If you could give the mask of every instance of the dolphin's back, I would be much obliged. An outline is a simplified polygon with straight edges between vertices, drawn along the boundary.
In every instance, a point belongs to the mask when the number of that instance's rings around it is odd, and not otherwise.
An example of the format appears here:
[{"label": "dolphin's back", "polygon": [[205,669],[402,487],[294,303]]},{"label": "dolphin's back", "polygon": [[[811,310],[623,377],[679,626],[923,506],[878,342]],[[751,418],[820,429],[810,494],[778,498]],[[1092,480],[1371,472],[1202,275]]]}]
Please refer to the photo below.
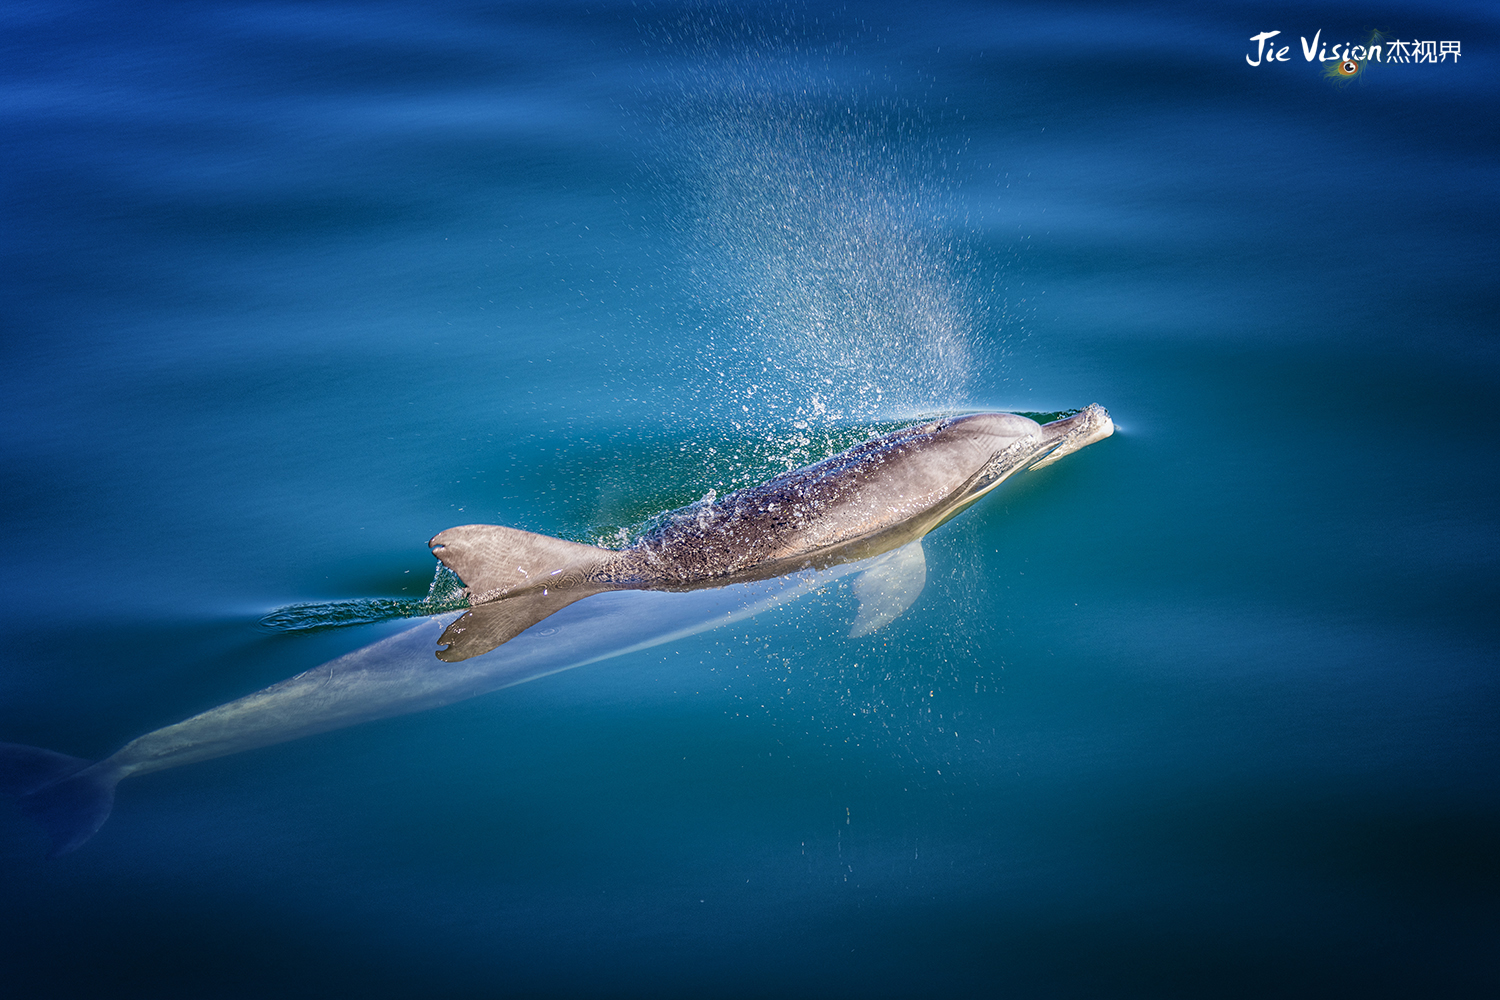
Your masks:
[{"label": "dolphin's back", "polygon": [[446,530],[429,543],[435,555],[463,579],[473,609],[444,633],[442,659],[457,661],[489,651],[576,600],[608,590],[635,589],[687,590],[761,579],[878,555],[920,537],[1008,474],[1025,465],[1017,449],[1028,452],[1045,441],[1044,429],[1033,420],[1013,414],[989,413],[933,421],[874,438],[841,453],[711,502],[701,502],[674,512],[628,550],[614,551],[492,525],[468,525]]},{"label": "dolphin's back", "polygon": [[986,414],[930,422],[867,441],[844,452],[709,503],[701,503],[680,510],[630,550],[622,561],[636,576],[659,585],[686,585],[703,581],[753,575],[758,568],[782,573],[802,560],[818,561],[819,554],[888,532],[908,522],[937,518],[974,489],[993,458],[1015,441],[1039,436],[1040,426],[1028,418],[1007,414]]}]

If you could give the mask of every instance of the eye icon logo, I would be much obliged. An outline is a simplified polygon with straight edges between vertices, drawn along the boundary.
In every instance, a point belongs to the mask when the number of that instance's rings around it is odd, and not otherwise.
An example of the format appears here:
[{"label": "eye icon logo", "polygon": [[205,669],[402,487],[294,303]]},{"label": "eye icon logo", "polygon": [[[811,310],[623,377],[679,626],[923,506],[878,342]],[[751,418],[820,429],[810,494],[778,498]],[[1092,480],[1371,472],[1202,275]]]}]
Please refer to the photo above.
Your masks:
[{"label": "eye icon logo", "polygon": [[[1456,68],[1463,53],[1460,40],[1390,40],[1379,30],[1371,31],[1366,43],[1338,42],[1323,42],[1321,28],[1309,40],[1306,36],[1299,36],[1301,54],[1306,62],[1321,64],[1323,76],[1335,84],[1342,85],[1364,75],[1372,64],[1440,64],[1451,60]],[[1261,32],[1249,38],[1254,45],[1253,54],[1247,52],[1243,58],[1250,67],[1271,66],[1292,61],[1292,46],[1275,44],[1283,33],[1279,30]]]}]

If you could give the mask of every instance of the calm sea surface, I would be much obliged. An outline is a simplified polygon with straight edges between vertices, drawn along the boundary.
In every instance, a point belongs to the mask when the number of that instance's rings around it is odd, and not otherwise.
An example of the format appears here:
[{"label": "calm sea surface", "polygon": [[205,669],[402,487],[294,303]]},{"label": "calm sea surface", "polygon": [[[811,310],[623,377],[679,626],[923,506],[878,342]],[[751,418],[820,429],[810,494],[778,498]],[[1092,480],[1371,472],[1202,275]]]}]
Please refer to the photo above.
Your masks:
[{"label": "calm sea surface", "polygon": [[[1500,22],[1491,4],[1393,5],[1324,5],[453,3],[8,3],[0,13],[0,560],[0,739],[88,757],[400,630],[388,612],[434,583],[429,536],[475,521],[618,545],[659,512],[760,480],[918,416],[980,408],[1053,414],[1099,401],[1115,415],[1116,436],[1005,487],[929,538],[927,589],[907,614],[874,636],[848,638],[854,598],[840,586],[747,622],[460,704],[127,781],[99,835],[60,860],[11,800],[0,802],[0,967],[14,997],[1495,996],[1500,989],[1500,442],[1494,416],[1500,379]],[[1458,60],[1370,65],[1349,82],[1326,77],[1302,43],[1364,45],[1375,28],[1394,41],[1460,42]],[[1246,65],[1264,31],[1286,59]]]}]

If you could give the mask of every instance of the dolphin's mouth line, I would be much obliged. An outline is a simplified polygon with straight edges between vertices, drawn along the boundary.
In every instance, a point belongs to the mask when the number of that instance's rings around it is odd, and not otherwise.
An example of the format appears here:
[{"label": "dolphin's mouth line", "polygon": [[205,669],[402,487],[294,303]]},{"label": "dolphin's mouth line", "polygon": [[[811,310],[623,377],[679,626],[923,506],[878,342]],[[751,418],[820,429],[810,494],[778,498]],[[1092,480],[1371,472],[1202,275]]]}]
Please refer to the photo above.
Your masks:
[{"label": "dolphin's mouth line", "polygon": [[1044,425],[1043,429],[1061,424],[1071,425],[1057,438],[1055,446],[1046,454],[1030,462],[1028,467],[1032,470],[1044,467],[1091,444],[1108,437],[1114,433],[1114,424],[1107,411],[1094,402],[1073,416]]},{"label": "dolphin's mouth line", "polygon": [[[962,497],[938,523],[943,523],[964,510],[1019,472],[1039,469],[1113,433],[1113,423],[1105,410],[1096,403],[1082,409],[1066,412],[1064,416],[1040,426],[1044,435],[1017,441],[996,454],[969,482],[984,484],[958,491]],[[1066,430],[1054,437],[1046,437],[1044,433],[1060,424],[1072,424]],[[995,477],[986,481],[991,474]]]}]

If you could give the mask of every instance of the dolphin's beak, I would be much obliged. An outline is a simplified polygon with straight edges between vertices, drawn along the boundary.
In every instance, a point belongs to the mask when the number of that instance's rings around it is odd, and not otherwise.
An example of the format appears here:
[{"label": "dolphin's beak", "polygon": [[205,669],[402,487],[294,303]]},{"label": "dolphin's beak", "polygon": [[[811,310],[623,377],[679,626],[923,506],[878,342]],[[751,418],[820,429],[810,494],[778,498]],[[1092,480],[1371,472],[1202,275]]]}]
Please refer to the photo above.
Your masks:
[{"label": "dolphin's beak", "polygon": [[1043,433],[1060,440],[1057,447],[1030,468],[1035,469],[1049,465],[1070,454],[1111,435],[1115,429],[1107,410],[1097,404],[1092,404],[1075,415],[1048,423],[1042,427]]}]

